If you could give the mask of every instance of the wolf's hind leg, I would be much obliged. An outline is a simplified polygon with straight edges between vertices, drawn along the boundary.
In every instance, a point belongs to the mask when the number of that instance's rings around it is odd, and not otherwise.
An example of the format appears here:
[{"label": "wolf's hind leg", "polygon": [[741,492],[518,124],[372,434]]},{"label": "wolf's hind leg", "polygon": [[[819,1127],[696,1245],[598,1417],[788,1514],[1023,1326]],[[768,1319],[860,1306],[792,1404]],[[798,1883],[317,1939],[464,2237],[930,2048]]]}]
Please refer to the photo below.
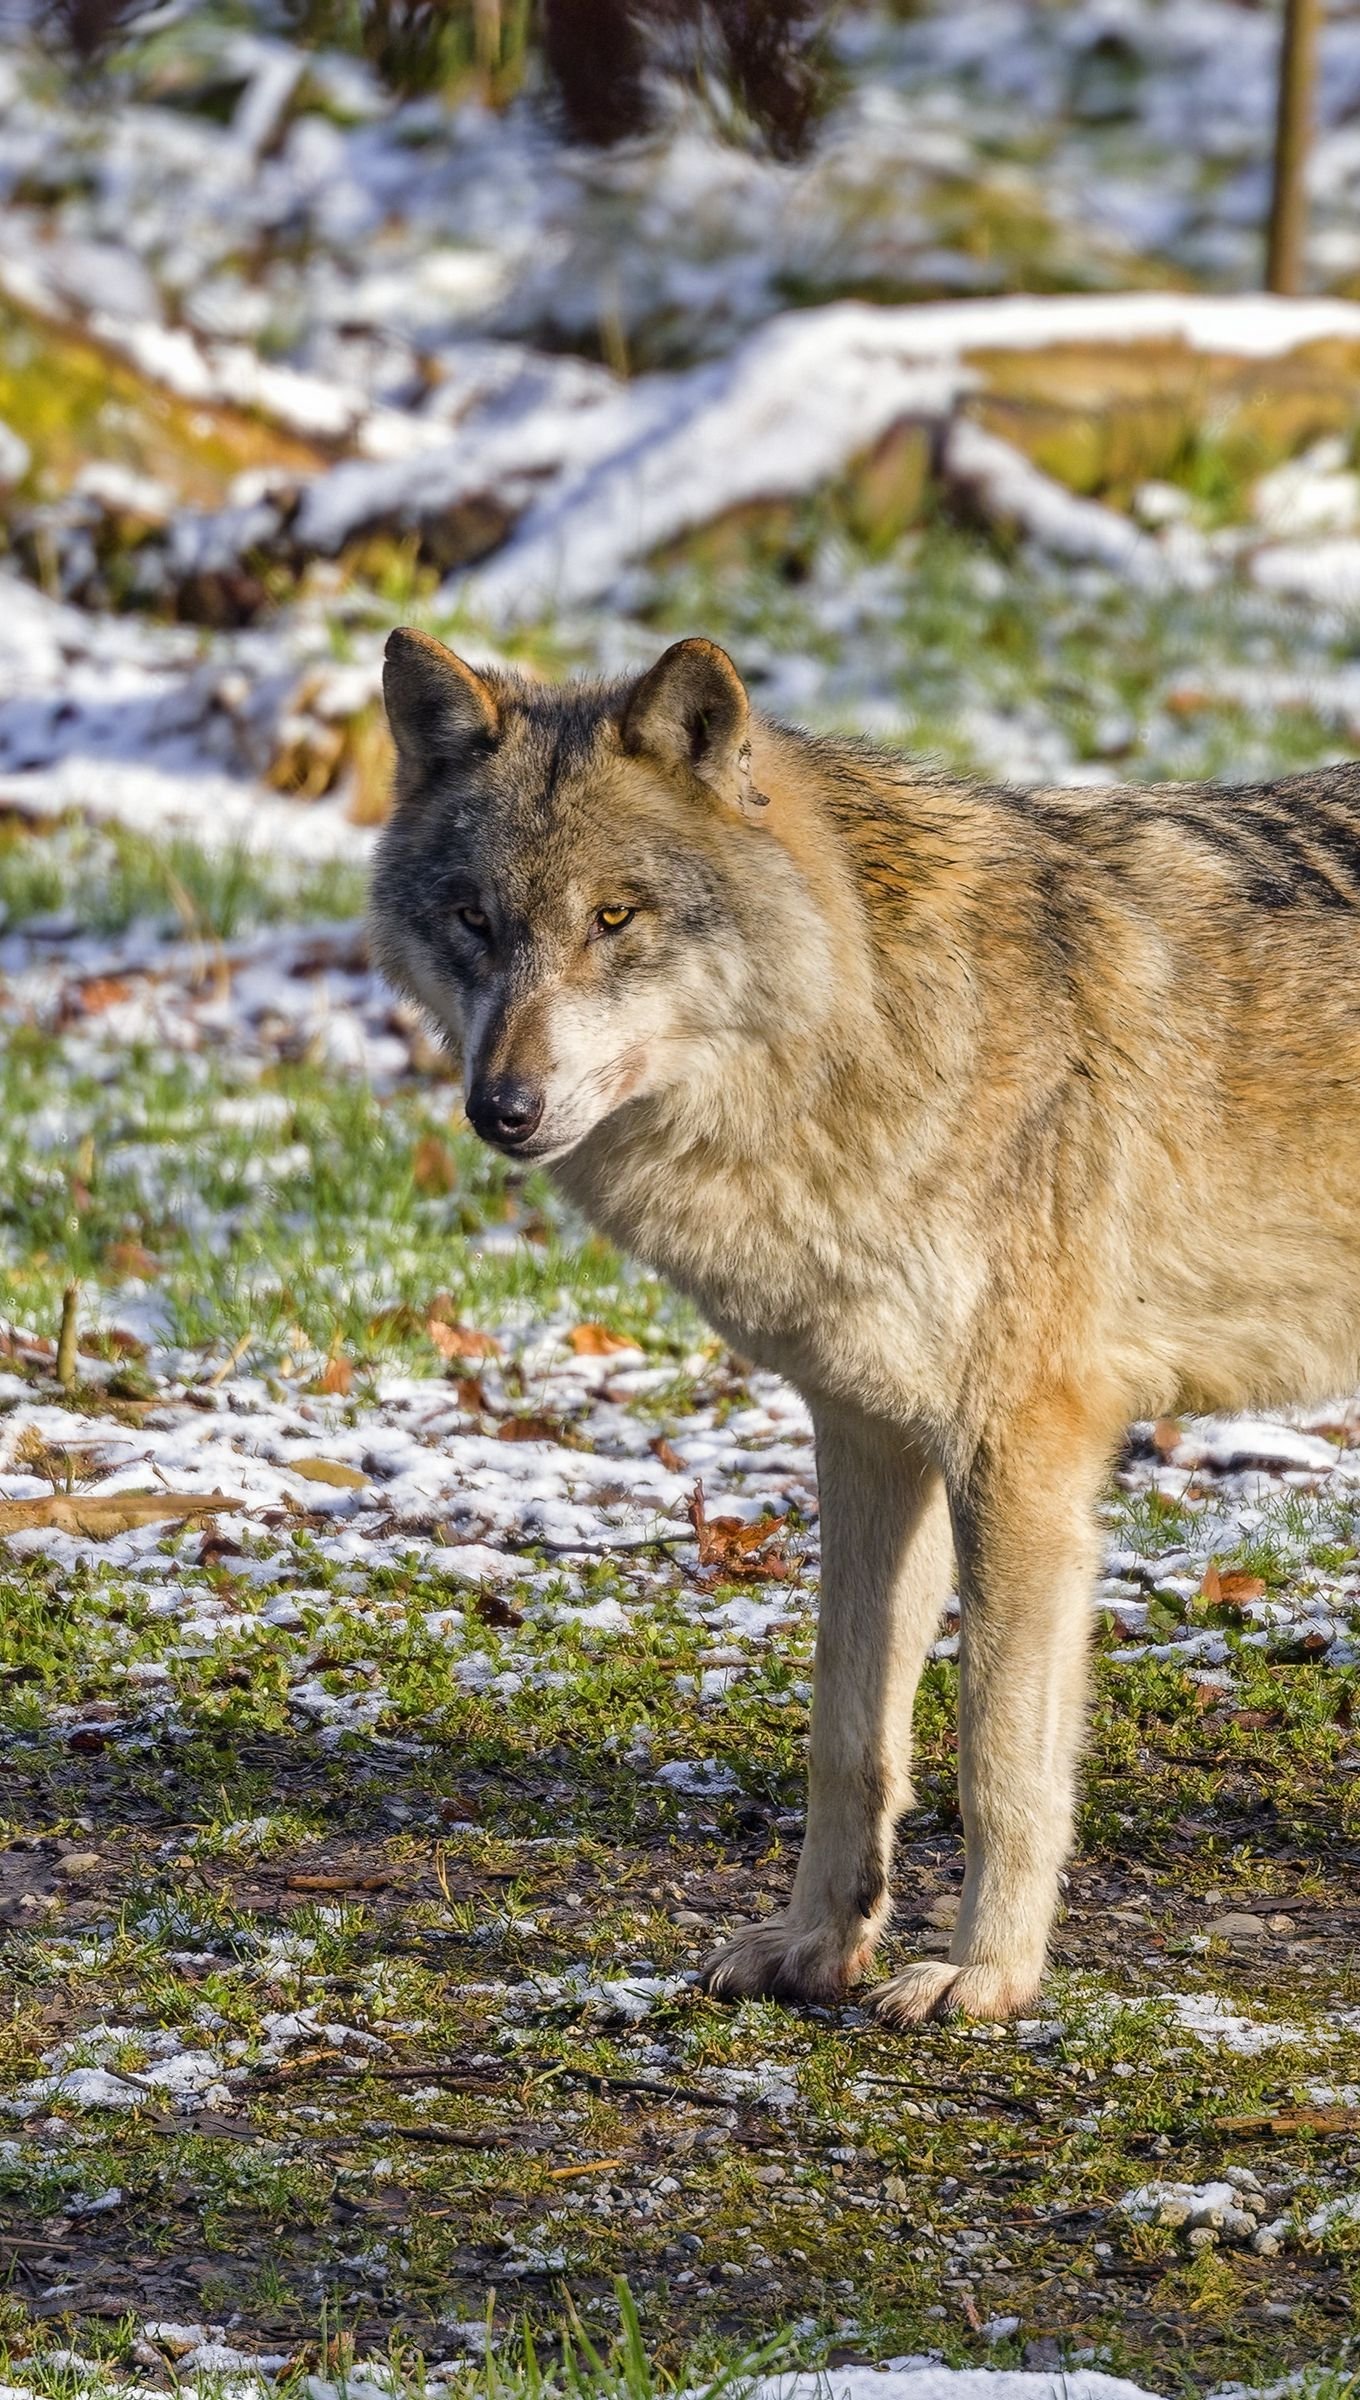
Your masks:
[{"label": "wolf's hind leg", "polygon": [[770,1920],[744,1927],[705,1964],[703,1984],[716,1995],[825,2000],[841,1994],[865,1969],[889,1912],[888,1877],[896,1819],[910,1801],[911,1716],[921,1665],[949,1587],[953,1542],[943,1478],[901,1429],[837,1409],[816,1413],[822,1557],[821,1598],[812,1718],[807,1829],[789,1908]]},{"label": "wolf's hind leg", "polygon": [[1004,1445],[981,1454],[954,1497],[961,1591],[960,1791],[967,1855],[962,1906],[947,1961],[920,1961],[875,1990],[871,2003],[884,2019],[901,2025],[955,2012],[986,2019],[1014,2016],[1032,2004],[1041,1979],[1063,1863],[1071,1847],[1097,1537],[1094,1504],[1106,1462],[1106,1446],[1076,1412],[1051,1405],[1009,1431]]}]

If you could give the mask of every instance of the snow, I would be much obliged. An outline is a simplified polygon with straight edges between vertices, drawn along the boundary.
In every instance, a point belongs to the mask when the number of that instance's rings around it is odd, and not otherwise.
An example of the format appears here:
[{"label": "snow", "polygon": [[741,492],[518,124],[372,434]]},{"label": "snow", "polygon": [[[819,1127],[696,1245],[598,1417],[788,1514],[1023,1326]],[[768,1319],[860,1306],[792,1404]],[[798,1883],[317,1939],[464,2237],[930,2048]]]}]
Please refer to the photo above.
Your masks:
[{"label": "snow", "polygon": [[1046,2372],[983,2368],[961,2369],[930,2363],[902,2369],[854,2367],[821,2370],[817,2375],[805,2374],[761,2379],[752,2388],[747,2400],[1150,2400],[1144,2388],[1122,2378],[1083,2368],[1064,2368]]},{"label": "snow", "polygon": [[1244,2056],[1254,2056],[1277,2047],[1299,2045],[1318,2038],[1316,2031],[1300,2025],[1254,2021],[1235,2012],[1221,1996],[1207,1993],[1168,1995],[1175,2021],[1209,2049],[1219,2047]]}]

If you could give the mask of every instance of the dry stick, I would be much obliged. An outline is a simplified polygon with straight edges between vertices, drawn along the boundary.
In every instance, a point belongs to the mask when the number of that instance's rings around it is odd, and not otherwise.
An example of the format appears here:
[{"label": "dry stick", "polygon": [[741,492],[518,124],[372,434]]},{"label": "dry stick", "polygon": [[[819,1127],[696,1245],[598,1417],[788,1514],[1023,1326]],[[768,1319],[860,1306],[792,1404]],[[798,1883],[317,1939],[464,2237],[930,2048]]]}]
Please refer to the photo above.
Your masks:
[{"label": "dry stick", "polygon": [[254,1335],[248,1332],[239,1339],[228,1357],[203,1381],[202,1388],[211,1389],[218,1387],[230,1376],[251,1345]]},{"label": "dry stick", "polygon": [[1268,234],[1266,283],[1271,292],[1295,296],[1302,287],[1306,222],[1306,174],[1311,134],[1321,0],[1284,0],[1278,91],[1273,183]]},{"label": "dry stick", "polygon": [[67,1392],[73,1391],[77,1381],[77,1318],[79,1294],[79,1283],[71,1282],[64,1289],[55,1367],[56,1379],[60,1387]]}]

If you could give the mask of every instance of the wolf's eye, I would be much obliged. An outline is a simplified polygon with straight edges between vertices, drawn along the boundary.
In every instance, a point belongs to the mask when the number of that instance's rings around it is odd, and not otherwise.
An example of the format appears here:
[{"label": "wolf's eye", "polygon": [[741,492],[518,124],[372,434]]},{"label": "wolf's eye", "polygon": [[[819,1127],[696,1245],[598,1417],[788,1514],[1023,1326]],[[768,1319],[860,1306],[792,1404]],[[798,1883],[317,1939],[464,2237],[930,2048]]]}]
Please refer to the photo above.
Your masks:
[{"label": "wolf's eye", "polygon": [[598,934],[617,932],[629,923],[636,913],[633,908],[619,905],[601,908],[595,917],[594,931]]},{"label": "wolf's eye", "polygon": [[470,905],[458,906],[455,912],[460,922],[470,931],[483,940],[489,931],[488,919],[485,913]]}]

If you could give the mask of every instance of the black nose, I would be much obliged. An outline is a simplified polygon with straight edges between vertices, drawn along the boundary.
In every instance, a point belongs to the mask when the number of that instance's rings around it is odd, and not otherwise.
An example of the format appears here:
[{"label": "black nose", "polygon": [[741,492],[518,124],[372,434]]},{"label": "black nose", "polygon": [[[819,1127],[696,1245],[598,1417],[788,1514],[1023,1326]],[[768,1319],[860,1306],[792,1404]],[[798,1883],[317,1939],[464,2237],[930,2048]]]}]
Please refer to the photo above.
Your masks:
[{"label": "black nose", "polygon": [[544,1114],[545,1097],[542,1091],[519,1080],[505,1079],[475,1087],[466,1100],[467,1115],[476,1132],[484,1139],[501,1147],[511,1149],[521,1146],[531,1138]]}]

